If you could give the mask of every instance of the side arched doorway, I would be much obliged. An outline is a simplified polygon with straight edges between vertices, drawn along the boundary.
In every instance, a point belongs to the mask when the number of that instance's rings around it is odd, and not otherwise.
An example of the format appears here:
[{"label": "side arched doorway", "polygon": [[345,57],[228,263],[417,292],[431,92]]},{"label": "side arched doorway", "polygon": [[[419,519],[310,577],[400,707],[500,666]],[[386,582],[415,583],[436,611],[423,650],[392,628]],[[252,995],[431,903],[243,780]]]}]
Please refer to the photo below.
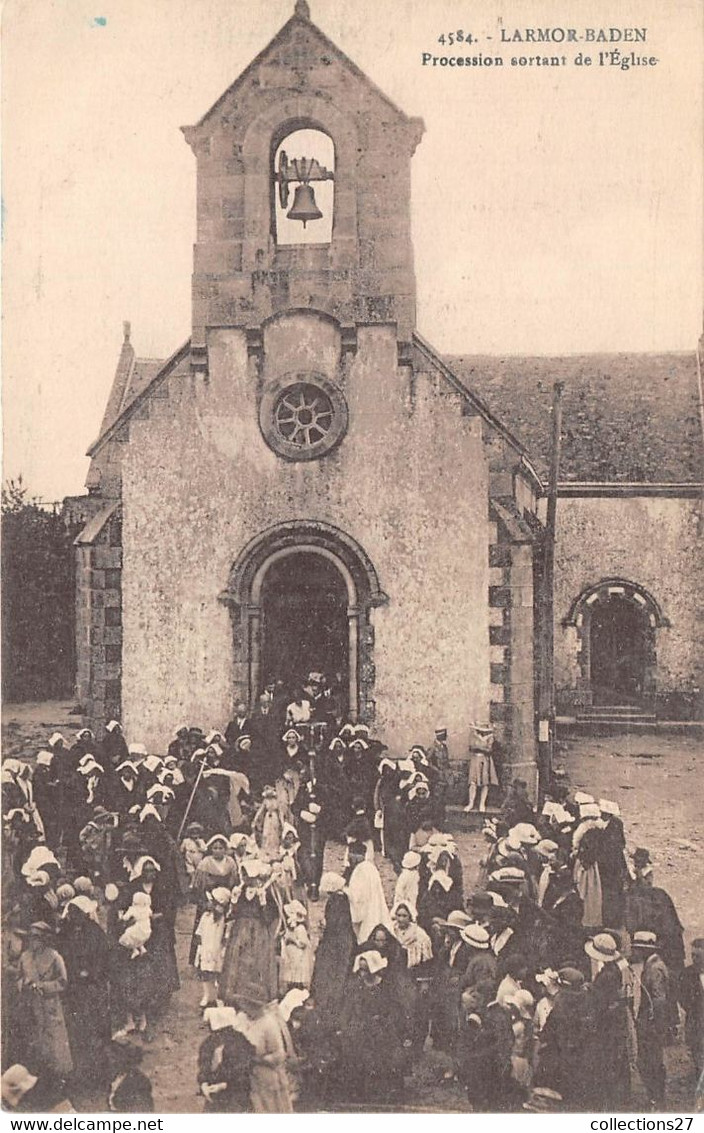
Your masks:
[{"label": "side arched doorway", "polygon": [[593,705],[636,705],[642,702],[647,679],[648,661],[648,623],[644,612],[622,598],[613,596],[596,605],[591,616],[589,653],[590,657],[592,700]]},{"label": "side arched doorway", "polygon": [[577,631],[580,674],[578,684],[583,703],[595,706],[629,706],[645,708],[653,704],[657,685],[657,668],[656,631],[667,623],[657,602],[645,589],[629,581],[618,579],[606,579],[582,592],[573,604],[564,625],[574,625]]},{"label": "side arched doorway", "polygon": [[269,528],[249,542],[232,566],[227,588],[219,597],[230,609],[233,632],[233,704],[242,699],[253,706],[267,681],[280,678],[292,690],[310,671],[320,671],[342,688],[343,704],[350,719],[373,723],[375,711],[374,629],[371,620],[371,609],[388,601],[369,557],[351,537],[329,524],[296,520]]}]

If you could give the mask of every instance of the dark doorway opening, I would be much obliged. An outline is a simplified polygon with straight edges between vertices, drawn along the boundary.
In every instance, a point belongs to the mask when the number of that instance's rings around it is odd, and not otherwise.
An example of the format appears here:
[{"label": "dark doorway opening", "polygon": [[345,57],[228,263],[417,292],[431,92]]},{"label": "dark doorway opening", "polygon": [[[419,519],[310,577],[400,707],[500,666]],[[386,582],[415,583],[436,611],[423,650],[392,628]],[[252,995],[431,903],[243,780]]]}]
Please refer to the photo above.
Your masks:
[{"label": "dark doorway opening", "polygon": [[643,701],[647,660],[647,618],[643,611],[622,597],[612,596],[596,604],[591,614],[590,639],[590,662],[593,703],[597,705],[637,705]]},{"label": "dark doorway opening", "polygon": [[349,662],[348,594],[346,583],[341,573],[328,557],[312,552],[291,553],[271,564],[263,580],[261,596],[262,621],[261,626],[261,672],[265,680],[280,679],[291,694],[295,693],[310,672],[322,672],[331,686],[344,691],[344,712],[348,712]]}]

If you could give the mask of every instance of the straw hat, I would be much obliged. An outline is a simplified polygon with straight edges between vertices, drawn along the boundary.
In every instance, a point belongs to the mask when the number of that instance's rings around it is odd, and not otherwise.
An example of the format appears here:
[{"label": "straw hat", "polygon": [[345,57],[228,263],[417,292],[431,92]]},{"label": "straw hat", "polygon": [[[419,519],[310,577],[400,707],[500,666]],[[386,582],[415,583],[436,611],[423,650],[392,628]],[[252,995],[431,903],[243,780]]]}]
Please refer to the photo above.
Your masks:
[{"label": "straw hat", "polygon": [[435,920],[436,924],[446,927],[451,927],[460,930],[471,924],[472,920],[467,914],[460,910],[455,910],[450,912],[447,919],[445,920],[439,918]]},{"label": "straw hat", "polygon": [[585,952],[590,958],[599,962],[609,962],[617,960],[621,958],[621,954],[619,950],[615,939],[609,933],[599,933],[585,943],[584,948]]},{"label": "straw hat", "polygon": [[494,871],[490,876],[489,880],[496,883],[519,885],[525,881],[525,871],[515,866],[507,866]]},{"label": "straw hat", "polygon": [[657,950],[658,946],[657,936],[654,932],[642,930],[635,932],[632,941],[632,948],[652,952]]},{"label": "straw hat", "polygon": [[557,854],[559,849],[558,844],[551,840],[547,839],[543,839],[537,844],[536,849],[537,854],[542,857],[549,860],[553,859]]},{"label": "straw hat", "polygon": [[615,802],[607,799],[600,799],[598,805],[601,813],[619,817],[621,813],[619,805]]},{"label": "straw hat", "polygon": [[534,825],[529,823],[519,823],[509,831],[509,840],[512,834],[519,840],[522,845],[537,845],[540,841],[540,834]]},{"label": "straw hat", "polygon": [[470,924],[460,930],[460,936],[463,942],[472,948],[478,950],[488,950],[490,946],[490,936],[486,929],[476,924]]},{"label": "straw hat", "polygon": [[0,1082],[0,1089],[3,1103],[10,1108],[15,1108],[27,1092],[32,1089],[38,1080],[36,1076],[32,1075],[23,1064],[14,1064],[3,1073]]}]

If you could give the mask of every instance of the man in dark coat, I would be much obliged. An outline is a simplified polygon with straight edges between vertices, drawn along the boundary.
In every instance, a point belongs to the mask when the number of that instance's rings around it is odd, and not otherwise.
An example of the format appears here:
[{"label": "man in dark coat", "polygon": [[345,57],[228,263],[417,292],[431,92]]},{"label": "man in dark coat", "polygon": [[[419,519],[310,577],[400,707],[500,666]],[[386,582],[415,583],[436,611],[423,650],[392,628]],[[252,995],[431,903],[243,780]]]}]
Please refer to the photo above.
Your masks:
[{"label": "man in dark coat", "polygon": [[599,804],[602,819],[606,824],[601,833],[597,858],[602,889],[603,923],[615,929],[621,928],[624,924],[625,910],[625,892],[628,879],[628,873],[625,856],[625,847],[626,843],[623,824],[619,814],[618,805],[610,800],[600,799]]},{"label": "man in dark coat", "polygon": [[345,749],[337,745],[333,750],[323,753],[318,773],[318,792],[322,800],[326,837],[340,841],[343,836],[343,831],[352,817],[352,790],[347,774],[347,762]]},{"label": "man in dark coat", "polygon": [[652,1111],[661,1112],[665,1109],[665,1092],[666,1078],[663,1051],[668,1029],[668,976],[667,967],[658,952],[656,934],[646,931],[635,932],[632,944],[632,956],[637,979],[635,986],[634,1005],[638,1051],[637,1060],[638,1068]]},{"label": "man in dark coat", "polygon": [[512,783],[505,798],[501,813],[501,819],[510,829],[521,823],[534,824],[536,819],[535,813],[528,797],[528,786],[525,780],[515,778]]},{"label": "man in dark coat", "polygon": [[684,969],[679,988],[679,1000],[685,1013],[685,1039],[695,1067],[697,1079],[704,1069],[704,937],[693,940],[691,948],[692,963]]},{"label": "man in dark coat", "polygon": [[247,711],[246,704],[241,701],[236,706],[234,715],[227,725],[224,735],[225,739],[229,747],[234,747],[240,736],[244,734],[251,735],[252,724],[252,720]]},{"label": "man in dark coat", "polygon": [[597,1040],[595,1034],[596,1022],[590,989],[585,984],[583,973],[572,967],[565,967],[558,971],[559,990],[550,1013],[540,1035],[540,1043],[537,1053],[536,1084],[555,1089],[563,1096],[568,1110],[584,1111],[593,1108],[599,1088],[590,1056]]},{"label": "man in dark coat", "polygon": [[447,740],[448,736],[447,730],[443,725],[435,729],[433,742],[426,751],[429,766],[433,773],[432,799],[433,803],[433,817],[440,828],[444,828],[448,793],[452,780],[450,756]]},{"label": "man in dark coat", "polygon": [[592,1072],[599,1087],[599,1109],[608,1112],[622,1110],[629,1100],[630,1090],[629,1043],[628,1030],[628,1004],[621,971],[617,963],[621,958],[616,942],[610,934],[600,932],[584,945],[586,956],[601,966],[593,982],[593,999],[598,1030],[592,1057]]},{"label": "man in dark coat", "polygon": [[625,921],[626,927],[631,935],[640,929],[647,929],[655,933],[658,941],[658,951],[668,969],[669,977],[668,1010],[668,1025],[671,1033],[675,1032],[679,1022],[677,1003],[677,991],[684,965],[685,954],[683,936],[684,930],[671,897],[664,889],[654,886],[654,873],[648,850],[639,847],[633,855],[636,876],[627,893]]}]

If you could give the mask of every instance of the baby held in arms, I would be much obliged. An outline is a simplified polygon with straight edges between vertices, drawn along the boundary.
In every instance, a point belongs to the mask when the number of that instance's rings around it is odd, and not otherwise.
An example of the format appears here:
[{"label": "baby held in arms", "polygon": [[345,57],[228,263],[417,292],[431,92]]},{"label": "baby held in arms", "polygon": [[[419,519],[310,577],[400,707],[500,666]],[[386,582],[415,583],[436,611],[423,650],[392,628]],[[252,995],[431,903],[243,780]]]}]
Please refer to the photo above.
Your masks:
[{"label": "baby held in arms", "polygon": [[119,938],[120,945],[131,950],[130,960],[146,953],[145,945],[151,936],[151,900],[148,894],[142,892],[138,892],[133,895],[132,904],[128,909],[120,914],[120,919],[131,922]]}]

